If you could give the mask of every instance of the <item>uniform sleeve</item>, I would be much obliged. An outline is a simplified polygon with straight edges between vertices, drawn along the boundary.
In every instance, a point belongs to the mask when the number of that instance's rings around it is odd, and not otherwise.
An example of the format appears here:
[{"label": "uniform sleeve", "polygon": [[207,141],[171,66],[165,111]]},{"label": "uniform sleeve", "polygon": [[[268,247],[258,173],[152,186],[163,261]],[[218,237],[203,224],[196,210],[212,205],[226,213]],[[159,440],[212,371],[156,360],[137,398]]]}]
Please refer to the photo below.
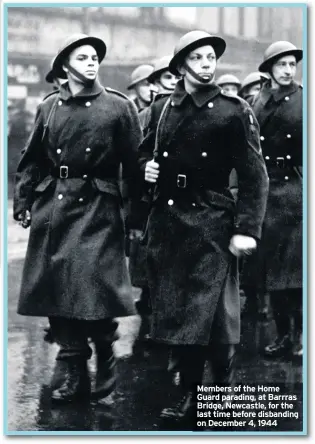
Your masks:
[{"label": "uniform sleeve", "polygon": [[248,235],[260,240],[261,236],[262,226],[265,214],[269,187],[269,181],[265,164],[260,146],[259,125],[250,107],[246,103],[242,104],[242,111],[238,122],[237,137],[238,142],[235,153],[234,164],[238,179],[238,189],[237,212],[234,228],[234,233]]},{"label": "uniform sleeve", "polygon": [[142,133],[137,111],[135,106],[132,102],[128,100],[125,108],[121,114],[121,123],[118,135],[118,143],[121,156],[122,166],[122,176],[124,193],[128,195],[132,195],[136,189],[136,185],[139,181],[140,173],[138,163],[138,148],[142,139]]},{"label": "uniform sleeve", "polygon": [[13,216],[15,220],[18,220],[18,215],[22,212],[26,210],[30,211],[34,200],[34,191],[40,180],[40,159],[41,141],[44,128],[43,116],[40,105],[37,110],[33,131],[27,141],[25,146],[22,150],[22,155],[17,170],[15,178],[14,198],[13,207]]}]

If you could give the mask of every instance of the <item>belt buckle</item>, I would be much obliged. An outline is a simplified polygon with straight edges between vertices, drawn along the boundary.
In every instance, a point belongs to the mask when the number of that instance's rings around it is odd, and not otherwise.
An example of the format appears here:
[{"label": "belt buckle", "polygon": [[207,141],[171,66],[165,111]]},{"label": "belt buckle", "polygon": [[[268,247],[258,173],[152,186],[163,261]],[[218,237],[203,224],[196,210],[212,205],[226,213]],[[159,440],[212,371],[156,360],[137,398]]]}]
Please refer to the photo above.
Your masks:
[{"label": "belt buckle", "polygon": [[177,187],[180,188],[186,188],[187,184],[187,179],[186,175],[182,174],[178,174],[177,177]]},{"label": "belt buckle", "polygon": [[285,161],[284,157],[277,157],[276,159],[276,163],[279,168],[283,169],[285,165]]},{"label": "belt buckle", "polygon": [[68,178],[68,166],[60,166],[60,177],[61,179],[65,179]]}]

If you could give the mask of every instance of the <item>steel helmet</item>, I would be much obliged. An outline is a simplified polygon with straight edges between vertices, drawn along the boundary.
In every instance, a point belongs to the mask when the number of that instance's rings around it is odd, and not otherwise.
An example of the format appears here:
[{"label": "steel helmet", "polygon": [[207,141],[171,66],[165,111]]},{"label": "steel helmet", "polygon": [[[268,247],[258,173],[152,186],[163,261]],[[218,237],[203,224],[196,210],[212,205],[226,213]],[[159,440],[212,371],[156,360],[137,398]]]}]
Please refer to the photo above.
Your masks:
[{"label": "steel helmet", "polygon": [[50,71],[46,74],[45,79],[47,83],[53,83],[54,79],[57,77],[54,72],[53,70],[53,66],[55,58],[54,57],[51,61],[50,66]]},{"label": "steel helmet", "polygon": [[241,87],[239,91],[240,94],[245,88],[255,84],[258,83],[262,82],[264,80],[268,80],[269,78],[267,75],[259,72],[253,72],[246,76],[241,85]]},{"label": "steel helmet", "polygon": [[215,52],[217,59],[221,57],[225,50],[226,46],[225,40],[220,37],[214,36],[204,31],[197,30],[191,31],[182,36],[179,41],[175,48],[173,57],[170,62],[169,67],[170,72],[176,75],[180,75],[177,68],[180,63],[188,53],[197,48],[206,45],[211,45]]},{"label": "steel helmet", "polygon": [[295,55],[297,63],[301,60],[303,56],[303,52],[301,49],[297,49],[296,46],[289,42],[285,41],[278,41],[273,43],[267,48],[265,52],[263,61],[258,68],[260,72],[268,72],[273,64],[277,61],[276,60],[286,55]]},{"label": "steel helmet", "polygon": [[78,47],[85,45],[90,45],[95,48],[99,59],[99,64],[104,59],[106,52],[106,46],[103,40],[99,38],[95,37],[91,37],[85,34],[75,34],[66,39],[64,43],[59,50],[57,55],[54,60],[52,65],[52,69],[56,77],[61,78],[67,78],[66,74],[62,67],[65,59],[72,51]]},{"label": "steel helmet", "polygon": [[151,75],[150,75],[148,79],[150,82],[154,82],[162,73],[163,72],[169,70],[169,65],[172,58],[171,54],[166,56],[162,57],[155,62],[153,71]]},{"label": "steel helmet", "polygon": [[228,84],[237,85],[239,88],[241,85],[241,83],[239,79],[235,76],[231,74],[224,74],[219,77],[216,83],[218,84],[216,85],[222,86]]},{"label": "steel helmet", "polygon": [[153,71],[153,66],[147,64],[143,64],[134,69],[134,70],[131,74],[131,82],[129,86],[126,88],[129,90],[133,88],[138,83],[144,80],[148,79],[148,78]]}]

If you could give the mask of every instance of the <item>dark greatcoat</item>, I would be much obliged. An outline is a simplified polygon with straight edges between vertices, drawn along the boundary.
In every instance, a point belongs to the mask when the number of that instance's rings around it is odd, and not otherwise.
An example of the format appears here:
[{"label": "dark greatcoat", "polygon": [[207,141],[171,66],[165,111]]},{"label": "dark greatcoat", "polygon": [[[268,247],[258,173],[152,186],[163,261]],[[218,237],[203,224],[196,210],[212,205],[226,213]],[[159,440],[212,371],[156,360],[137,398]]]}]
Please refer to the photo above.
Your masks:
[{"label": "dark greatcoat", "polygon": [[[238,344],[240,337],[240,305],[238,285],[237,260],[228,250],[231,237],[237,233],[260,238],[268,190],[268,179],[264,162],[260,150],[258,124],[248,104],[240,98],[227,96],[215,85],[208,86],[189,96],[183,86],[183,81],[179,80],[161,124],[159,135],[159,149],[156,159],[160,166],[160,175],[154,191],[153,203],[148,224],[148,271],[152,305],[152,339],[171,344],[191,344],[208,345],[210,340],[230,344]],[[152,159],[157,123],[167,97],[152,105],[151,118],[147,135],[140,147],[140,165],[144,173],[146,162]],[[229,177],[232,168],[236,169],[239,180],[239,195],[237,207],[229,189]]]},{"label": "dark greatcoat", "polygon": [[[124,249],[124,227],[122,215],[122,200],[119,188],[119,167],[122,162],[125,180],[131,184],[135,182],[138,170],[137,151],[142,136],[136,109],[131,101],[126,97],[95,82],[93,87],[86,87],[75,96],[71,95],[67,84],[62,86],[59,93],[50,96],[39,105],[34,129],[18,167],[14,201],[14,216],[16,220],[20,212],[27,209],[31,211],[32,219],[18,307],[18,314],[38,316],[61,316],[67,318],[87,320],[98,320],[110,317],[127,316],[135,313]],[[56,107],[52,114],[44,141],[41,142],[44,125],[56,99]],[[59,178],[59,168],[62,164],[68,166],[68,178]]]},{"label": "dark greatcoat", "polygon": [[253,103],[253,109],[260,125],[262,151],[265,159],[270,181],[269,194],[261,244],[261,248],[258,251],[258,264],[256,260],[245,269],[244,281],[258,283],[266,291],[302,288],[302,223],[303,219],[302,204],[302,100],[302,87],[294,82],[289,87],[282,87],[276,91],[272,91],[269,83],[265,84]]}]

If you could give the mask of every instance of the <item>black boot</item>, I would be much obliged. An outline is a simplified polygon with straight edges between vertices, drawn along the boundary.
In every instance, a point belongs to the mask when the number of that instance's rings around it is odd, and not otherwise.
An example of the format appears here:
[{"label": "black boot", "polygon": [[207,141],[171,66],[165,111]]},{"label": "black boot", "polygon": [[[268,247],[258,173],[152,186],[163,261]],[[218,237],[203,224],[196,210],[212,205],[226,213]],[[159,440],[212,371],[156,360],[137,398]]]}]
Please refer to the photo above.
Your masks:
[{"label": "black boot", "polygon": [[60,387],[52,391],[52,400],[56,402],[65,403],[69,403],[82,400],[87,400],[90,395],[90,381],[88,373],[87,364],[86,360],[72,358],[72,359],[67,360],[67,364],[65,371],[64,377],[64,381]]},{"label": "black boot", "polygon": [[[236,359],[235,346],[233,345],[222,344],[220,347],[216,346],[212,351],[210,360],[213,374],[213,383],[219,386],[224,387],[229,387],[232,389],[228,392],[232,394],[235,383],[235,367]],[[223,409],[226,409],[226,401],[223,405]]]},{"label": "black boot", "polygon": [[186,392],[174,406],[168,408],[164,408],[161,413],[160,417],[166,419],[180,420],[188,417],[191,415],[196,414],[196,392],[191,390]]},{"label": "black boot", "polygon": [[265,356],[271,358],[280,357],[284,357],[290,354],[292,350],[292,343],[288,334],[283,336],[278,336],[274,342],[266,346],[264,350],[265,354]]},{"label": "black boot", "polygon": [[112,344],[99,344],[95,344],[97,355],[97,370],[95,386],[94,390],[92,392],[92,399],[96,400],[100,403],[107,406],[111,406],[114,401],[113,397],[116,386],[116,359],[113,351]]}]

